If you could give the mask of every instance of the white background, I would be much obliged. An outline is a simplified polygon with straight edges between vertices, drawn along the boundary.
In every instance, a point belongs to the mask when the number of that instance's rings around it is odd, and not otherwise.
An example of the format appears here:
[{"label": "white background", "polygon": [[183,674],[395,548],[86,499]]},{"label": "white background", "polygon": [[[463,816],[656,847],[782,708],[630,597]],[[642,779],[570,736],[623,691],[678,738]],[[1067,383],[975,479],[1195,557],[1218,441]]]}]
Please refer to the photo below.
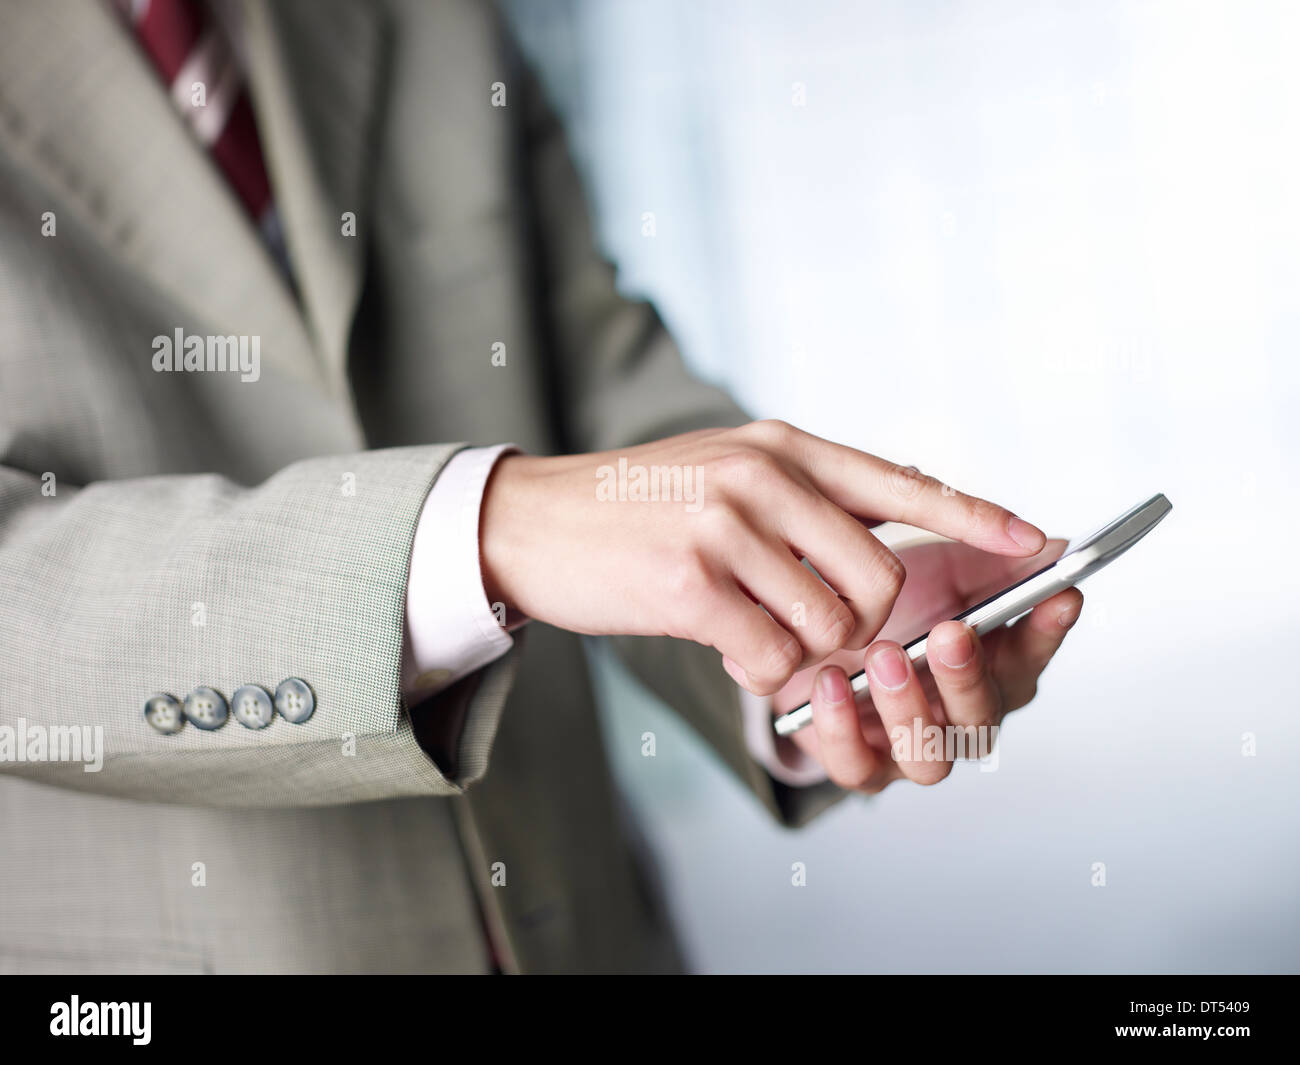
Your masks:
[{"label": "white background", "polygon": [[[697,370],[726,384],[751,410],[906,463],[1017,510],[1055,535],[1077,536],[1160,490],[1175,510],[1132,554],[1085,584],[1085,614],[1043,680],[1037,701],[1007,722],[997,773],[962,766],[938,789],[896,784],[874,800],[850,799],[797,834],[775,827],[683,725],[610,669],[601,669],[614,762],[653,843],[692,964],[701,970],[1046,971],[1295,971],[1300,968],[1299,628],[1295,606],[1297,403],[1300,394],[1300,81],[1295,72],[1300,6],[1233,3],[743,3],[712,0],[516,3],[515,18],[571,129],[607,248],[626,292],[653,297]],[[658,756],[641,758],[641,733],[656,732]],[[807,863],[807,887],[791,886],[794,861]],[[1106,863],[1106,887],[1092,886],[1094,862]],[[642,236],[643,213],[654,212],[656,236]]]}]

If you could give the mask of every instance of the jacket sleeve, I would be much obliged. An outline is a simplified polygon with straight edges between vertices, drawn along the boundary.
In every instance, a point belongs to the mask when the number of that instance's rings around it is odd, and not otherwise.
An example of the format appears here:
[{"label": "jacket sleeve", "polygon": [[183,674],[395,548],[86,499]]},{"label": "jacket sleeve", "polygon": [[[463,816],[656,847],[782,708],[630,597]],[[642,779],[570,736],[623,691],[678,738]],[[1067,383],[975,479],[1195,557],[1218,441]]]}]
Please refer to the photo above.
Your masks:
[{"label": "jacket sleeve", "polygon": [[[523,90],[525,163],[539,232],[548,309],[560,360],[558,393],[571,451],[595,451],[626,447],[697,428],[738,426],[752,419],[722,390],[692,377],[655,309],[649,303],[626,299],[617,292],[613,266],[597,251],[580,182],[561,127],[532,72],[520,61],[516,81]],[[779,822],[801,824],[845,794],[831,783],[795,789],[776,781],[747,753],[738,690],[713,649],[666,638],[623,637],[613,641],[619,655],[641,682],[686,718]]]},{"label": "jacket sleeve", "polygon": [[[429,487],[458,444],[375,451],[295,462],[256,487],[241,487],[217,475],[167,476],[54,487],[28,471],[0,469],[0,771],[61,787],[153,801],[226,806],[323,805],[402,796],[457,794],[481,775],[515,666],[516,650],[445,692],[437,706],[465,715],[452,772],[445,775],[417,741],[399,689],[407,571],[415,524]],[[224,725],[207,730],[182,717],[179,731],[169,732],[168,708],[152,724],[144,712],[151,696],[170,696],[181,703],[198,687],[212,688],[229,709]],[[305,682],[308,693],[263,728],[247,728],[229,701],[238,687],[257,684],[270,696],[290,677]],[[291,723],[313,700],[314,712],[301,723]]]}]

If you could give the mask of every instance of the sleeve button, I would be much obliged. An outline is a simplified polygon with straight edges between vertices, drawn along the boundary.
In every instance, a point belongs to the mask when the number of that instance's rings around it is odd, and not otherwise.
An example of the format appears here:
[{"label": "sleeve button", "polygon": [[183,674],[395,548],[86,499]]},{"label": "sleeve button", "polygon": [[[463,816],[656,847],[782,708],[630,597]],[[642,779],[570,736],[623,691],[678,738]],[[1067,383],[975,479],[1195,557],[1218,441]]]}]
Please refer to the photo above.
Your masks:
[{"label": "sleeve button", "polygon": [[194,689],[186,698],[184,704],[184,716],[198,728],[209,731],[218,729],[226,723],[229,715],[228,705],[221,693],[210,687],[201,686]]},{"label": "sleeve button", "polygon": [[185,720],[180,702],[168,693],[157,693],[149,697],[144,704],[144,719],[157,731],[165,735],[177,734],[184,726]]},{"label": "sleeve button", "polygon": [[275,711],[269,693],[262,687],[250,684],[242,686],[234,692],[231,702],[235,718],[245,727],[256,730],[267,727],[272,721]]},{"label": "sleeve button", "polygon": [[297,678],[287,678],[280,683],[275,692],[275,708],[286,721],[296,724],[300,724],[308,720],[315,711],[315,698],[311,688],[303,681]]}]

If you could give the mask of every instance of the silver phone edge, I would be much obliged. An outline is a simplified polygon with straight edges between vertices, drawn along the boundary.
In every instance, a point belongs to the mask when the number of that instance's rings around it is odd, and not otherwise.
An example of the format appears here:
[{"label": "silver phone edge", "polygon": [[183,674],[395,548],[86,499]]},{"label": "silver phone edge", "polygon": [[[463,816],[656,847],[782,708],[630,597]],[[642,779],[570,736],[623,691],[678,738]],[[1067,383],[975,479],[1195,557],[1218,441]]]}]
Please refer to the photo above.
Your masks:
[{"label": "silver phone edge", "polygon": [[[1097,535],[1151,506],[1159,506],[1159,513],[1144,530],[1112,553],[1106,551],[1104,541],[1099,540],[1073,553],[1069,551],[1048,570],[1012,588],[966,619],[979,637],[1004,624],[1014,620],[1053,595],[1080,582],[1094,571],[1101,556],[1109,554],[1108,562],[1119,557],[1154,528],[1173,507],[1161,492],[1145,502],[1137,505],[1084,539]],[[789,736],[812,724],[812,706],[810,701],[775,718],[772,726],[778,736]],[[916,668],[925,666],[928,632],[903,647]],[[868,678],[864,669],[849,679],[855,696],[864,696],[869,690]]]}]

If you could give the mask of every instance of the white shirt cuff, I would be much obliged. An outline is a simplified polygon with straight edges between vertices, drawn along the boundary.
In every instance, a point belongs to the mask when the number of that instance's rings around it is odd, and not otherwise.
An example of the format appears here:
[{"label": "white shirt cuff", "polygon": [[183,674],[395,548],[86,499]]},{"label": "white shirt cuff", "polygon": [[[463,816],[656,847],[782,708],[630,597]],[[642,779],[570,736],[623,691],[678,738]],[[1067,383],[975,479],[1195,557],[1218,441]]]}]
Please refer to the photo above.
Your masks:
[{"label": "white shirt cuff", "polygon": [[[499,457],[516,449],[514,444],[464,449],[446,463],[425,500],[417,523],[408,576],[406,616],[407,631],[402,664],[402,691],[410,698],[426,698],[503,655],[514,643],[483,591],[479,545],[479,517],[486,483]],[[809,786],[829,779],[819,763],[788,740],[775,736],[771,700],[739,688],[745,739],[750,755],[776,779],[790,786]]]},{"label": "white shirt cuff", "polygon": [[[514,644],[511,635],[500,623],[483,589],[479,548],[479,516],[486,483],[497,460],[515,445],[463,449],[445,464],[424,502],[415,533],[408,577],[406,608],[407,635],[402,661],[402,689],[408,698],[425,698],[500,657]],[[504,607],[498,607],[504,622]]]},{"label": "white shirt cuff", "polygon": [[777,737],[773,727],[772,699],[768,697],[758,696],[739,686],[740,699],[746,745],[751,756],[775,779],[790,786],[803,787],[824,782],[829,778],[820,763],[787,738]]}]

